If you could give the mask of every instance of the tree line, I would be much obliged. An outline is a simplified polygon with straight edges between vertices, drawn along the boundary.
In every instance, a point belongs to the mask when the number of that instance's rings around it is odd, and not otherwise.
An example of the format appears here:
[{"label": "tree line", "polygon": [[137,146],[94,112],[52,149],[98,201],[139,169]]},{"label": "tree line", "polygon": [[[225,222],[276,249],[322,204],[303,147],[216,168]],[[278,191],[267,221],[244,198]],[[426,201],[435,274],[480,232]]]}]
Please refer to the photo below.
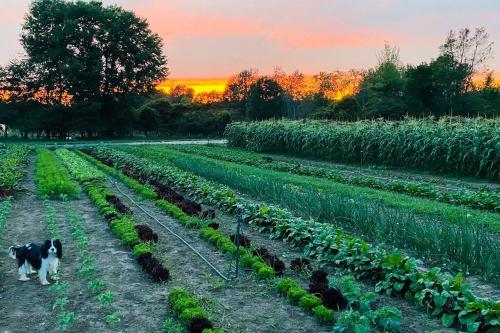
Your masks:
[{"label": "tree line", "polygon": [[401,119],[408,116],[418,117],[431,116],[437,117],[453,115],[494,117],[500,115],[500,90],[494,83],[490,72],[482,82],[475,80],[492,54],[492,44],[485,29],[452,31],[441,46],[439,55],[436,59],[416,65],[402,65],[397,48],[386,45],[375,68],[366,71],[322,72],[314,76],[311,84],[306,76],[298,71],[288,74],[278,67],[272,75],[260,75],[253,69],[245,70],[229,78],[225,91],[221,94],[212,92],[196,95],[192,89],[184,86],[176,86],[166,95],[156,90],[157,84],[169,75],[161,38],[151,30],[147,21],[118,6],[105,6],[99,1],[34,0],[31,4],[22,27],[21,42],[25,52],[23,56],[0,68],[0,124],[4,124],[24,138],[65,138],[77,136],[83,138],[127,136],[140,132],[147,136],[186,135],[221,135],[226,125],[232,121],[288,118],[293,119],[305,118],[351,120],[372,118]]},{"label": "tree line", "polygon": [[[492,75],[485,67],[486,62],[492,55],[492,44],[484,28],[471,29],[465,28],[457,32],[451,31],[440,49],[439,57],[417,65],[402,65],[398,49],[387,44],[379,55],[377,67],[366,71],[324,72],[314,76],[314,89],[304,89],[304,75],[298,72],[287,75],[279,69],[271,76],[259,76],[255,70],[246,70],[230,78],[222,99],[237,112],[242,119],[256,120],[285,117],[293,119],[306,118],[345,120],[350,121],[354,120],[380,118],[396,120],[408,117],[476,116],[495,117],[500,115],[500,90]],[[480,73],[484,73],[482,81],[478,79]]]}]

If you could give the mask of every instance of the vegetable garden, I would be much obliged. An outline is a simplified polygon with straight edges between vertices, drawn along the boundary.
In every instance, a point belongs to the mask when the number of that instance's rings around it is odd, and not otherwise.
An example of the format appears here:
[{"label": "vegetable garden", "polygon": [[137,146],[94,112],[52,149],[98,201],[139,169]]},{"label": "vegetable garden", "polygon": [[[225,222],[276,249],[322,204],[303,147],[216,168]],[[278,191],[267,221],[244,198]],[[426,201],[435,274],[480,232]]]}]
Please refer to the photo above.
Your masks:
[{"label": "vegetable garden", "polygon": [[[65,249],[59,276],[48,288],[41,288],[33,281],[23,283],[15,281],[16,269],[9,258],[0,258],[0,269],[8,294],[0,298],[0,305],[10,309],[4,329],[13,330],[21,297],[30,297],[34,303],[49,304],[48,314],[40,307],[26,310],[33,320],[26,323],[28,330],[40,329],[39,320],[46,320],[54,331],[145,332],[188,332],[211,333],[234,332],[497,332],[500,328],[500,255],[498,251],[499,213],[499,194],[495,183],[482,180],[479,188],[464,182],[450,189],[438,182],[396,177],[388,182],[376,177],[376,169],[364,176],[327,164],[311,164],[307,160],[215,146],[90,146],[86,149],[36,149],[14,145],[0,150],[1,160],[2,175],[0,206],[0,241],[3,249],[16,242],[40,241],[45,238],[60,238]],[[356,124],[344,134],[358,126],[357,134],[362,135],[370,124]],[[491,164],[478,176],[497,176]],[[238,140],[250,140],[261,145],[246,131]],[[229,131],[232,137],[244,129],[235,125]],[[275,146],[256,150],[285,152]],[[306,127],[310,125],[276,123],[280,126]],[[476,133],[491,130],[492,122]],[[447,125],[442,124],[441,133],[448,133]]]}]

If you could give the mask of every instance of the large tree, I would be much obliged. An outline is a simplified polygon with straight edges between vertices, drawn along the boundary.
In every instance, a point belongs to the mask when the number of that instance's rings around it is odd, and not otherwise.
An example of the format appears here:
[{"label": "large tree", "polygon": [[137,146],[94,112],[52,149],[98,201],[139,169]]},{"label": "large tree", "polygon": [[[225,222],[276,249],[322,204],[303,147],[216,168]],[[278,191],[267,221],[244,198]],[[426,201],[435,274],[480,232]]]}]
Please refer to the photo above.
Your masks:
[{"label": "large tree", "polygon": [[[142,101],[143,96],[153,92],[157,83],[168,75],[165,57],[162,52],[162,39],[150,30],[147,21],[118,6],[105,6],[99,1],[33,0],[22,28],[21,42],[26,54],[0,71],[0,95],[9,97],[7,102],[25,116],[17,118],[29,120],[29,127],[17,120],[12,124],[22,131],[43,132],[48,137],[56,134],[64,138],[72,129],[91,136],[97,133],[111,135],[130,132],[134,128],[135,120],[132,108]],[[38,119],[34,124],[32,119]]]},{"label": "large tree", "polygon": [[247,118],[254,120],[260,120],[272,118],[279,118],[283,115],[284,103],[284,92],[281,86],[275,81],[267,77],[263,77],[259,79],[251,86],[246,105]]},{"label": "large tree", "polygon": [[391,119],[399,119],[406,113],[406,107],[403,95],[404,83],[405,85],[403,70],[398,66],[398,62],[393,60],[389,60],[379,64],[377,68],[366,73],[363,81],[360,86],[360,90],[357,96],[357,100],[361,108],[363,114],[376,118],[381,117]]},{"label": "large tree", "polygon": [[483,27],[472,30],[467,27],[456,32],[452,30],[449,33],[444,44],[440,46],[441,55],[449,57],[456,63],[467,70],[467,76],[464,87],[468,92],[473,86],[473,76],[484,67],[486,61],[492,57],[493,45],[494,43],[489,40],[489,35]]},{"label": "large tree", "polygon": [[226,88],[224,92],[224,100],[229,103],[232,108],[243,114],[245,113],[245,107],[250,91],[251,86],[256,82],[258,78],[258,74],[257,70],[253,69],[249,69],[241,72],[236,75],[231,76],[228,81]]},{"label": "large tree", "polygon": [[116,6],[105,7],[100,1],[92,1],[36,0],[32,3],[23,27],[21,41],[26,53],[25,66],[31,70],[31,75],[39,88],[39,92],[52,104],[65,104],[74,101],[92,101],[99,100],[105,103],[110,97],[125,94],[139,94],[151,92],[154,88],[156,83],[168,74],[165,57],[162,52],[162,39],[156,34],[152,33],[146,20],[139,18],[133,13]]}]

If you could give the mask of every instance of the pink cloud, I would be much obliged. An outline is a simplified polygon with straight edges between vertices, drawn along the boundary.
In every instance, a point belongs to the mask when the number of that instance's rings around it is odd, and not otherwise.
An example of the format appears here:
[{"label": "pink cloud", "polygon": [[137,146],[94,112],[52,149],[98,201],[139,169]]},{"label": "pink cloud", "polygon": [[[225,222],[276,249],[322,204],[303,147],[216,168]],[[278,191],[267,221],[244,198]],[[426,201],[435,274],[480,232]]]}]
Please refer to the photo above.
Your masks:
[{"label": "pink cloud", "polygon": [[336,24],[324,22],[325,18],[304,24],[303,17],[299,19],[288,14],[291,10],[287,8],[287,19],[274,19],[264,14],[260,16],[236,14],[230,14],[204,13],[192,10],[186,10],[180,5],[173,5],[171,1],[163,2],[159,4],[154,1],[149,1],[133,8],[141,15],[148,18],[153,30],[160,34],[168,43],[177,39],[192,37],[218,38],[232,36],[251,36],[266,39],[294,49],[311,48],[344,47],[356,47],[381,45],[385,40],[399,38],[395,33],[381,29],[353,28],[346,25],[342,26],[342,22],[347,17],[328,18],[328,21],[340,22]]}]

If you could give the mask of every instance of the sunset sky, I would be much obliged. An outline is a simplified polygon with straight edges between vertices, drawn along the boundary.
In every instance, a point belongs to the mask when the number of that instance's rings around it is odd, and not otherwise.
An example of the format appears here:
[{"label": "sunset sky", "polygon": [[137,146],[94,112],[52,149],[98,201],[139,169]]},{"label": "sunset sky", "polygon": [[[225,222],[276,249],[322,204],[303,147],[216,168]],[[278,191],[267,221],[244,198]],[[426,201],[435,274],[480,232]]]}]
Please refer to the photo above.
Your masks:
[{"label": "sunset sky", "polygon": [[[276,65],[288,72],[297,69],[309,75],[322,71],[369,68],[376,63],[376,54],[382,47],[385,41],[400,47],[402,62],[415,64],[437,56],[439,46],[450,29],[459,29],[465,26],[474,27],[485,26],[495,44],[494,49],[495,57],[488,62],[490,68],[500,71],[500,0],[421,0],[417,1],[389,0],[237,0],[104,0],[104,4],[117,4],[134,11],[139,15],[148,19],[153,30],[163,37],[172,79],[189,78],[223,78],[247,68],[257,68],[262,73],[270,73]],[[18,40],[24,15],[27,11],[29,0],[0,0],[0,44],[0,64],[4,65],[22,52]]]}]

